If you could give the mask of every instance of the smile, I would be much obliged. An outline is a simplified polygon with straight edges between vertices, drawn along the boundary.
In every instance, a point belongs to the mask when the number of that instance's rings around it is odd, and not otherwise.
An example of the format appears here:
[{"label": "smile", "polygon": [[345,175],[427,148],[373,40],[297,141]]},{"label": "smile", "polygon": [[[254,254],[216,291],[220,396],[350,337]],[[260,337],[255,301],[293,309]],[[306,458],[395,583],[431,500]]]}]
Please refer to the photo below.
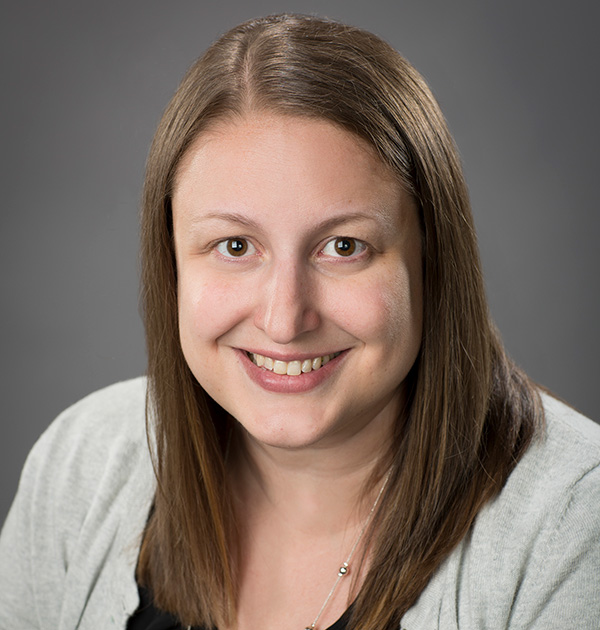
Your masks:
[{"label": "smile", "polygon": [[318,370],[330,361],[342,353],[338,352],[302,360],[293,360],[288,362],[276,359],[256,353],[248,352],[246,354],[254,364],[265,369],[280,375],[298,376],[302,374]]}]

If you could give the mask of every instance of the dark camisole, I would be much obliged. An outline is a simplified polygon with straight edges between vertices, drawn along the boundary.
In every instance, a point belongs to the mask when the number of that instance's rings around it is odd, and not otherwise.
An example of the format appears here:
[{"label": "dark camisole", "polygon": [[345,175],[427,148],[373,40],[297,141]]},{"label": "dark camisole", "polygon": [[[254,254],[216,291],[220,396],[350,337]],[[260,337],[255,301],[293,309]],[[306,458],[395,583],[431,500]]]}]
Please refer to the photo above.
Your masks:
[{"label": "dark camisole", "polygon": [[[155,608],[152,602],[152,598],[147,589],[138,585],[140,604],[137,610],[130,618],[127,625],[127,630],[186,630],[174,617]],[[347,620],[350,608],[333,624],[326,630],[345,630],[347,626]]]}]

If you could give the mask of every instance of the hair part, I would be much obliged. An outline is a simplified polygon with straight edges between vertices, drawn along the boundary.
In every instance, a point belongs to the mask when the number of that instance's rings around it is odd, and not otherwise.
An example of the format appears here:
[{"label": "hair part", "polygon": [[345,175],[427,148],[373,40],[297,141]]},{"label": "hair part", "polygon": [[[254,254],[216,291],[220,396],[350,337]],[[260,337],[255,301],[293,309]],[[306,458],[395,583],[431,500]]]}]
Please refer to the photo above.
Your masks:
[{"label": "hair part", "polygon": [[202,389],[186,364],[179,341],[177,310],[177,279],[171,221],[171,199],[178,166],[195,139],[217,121],[262,111],[327,120],[366,140],[417,201],[423,234],[424,303],[422,347],[405,384],[408,396],[388,455],[392,473],[369,531],[370,567],[355,601],[349,627],[371,630],[398,626],[401,616],[411,607],[443,560],[466,534],[483,504],[495,496],[544,421],[538,391],[507,357],[488,313],[468,194],[457,152],[438,105],[420,75],[391,46],[367,31],[311,16],[280,15],[249,21],[222,35],[188,71],[159,124],[148,159],[142,211],[142,293],[148,353],[148,424],[156,438],[152,443],[158,487],[139,557],[138,579],[152,589],[157,606],[177,615],[184,625],[227,626],[235,623],[237,546],[233,510],[229,504],[223,452],[230,418]]}]

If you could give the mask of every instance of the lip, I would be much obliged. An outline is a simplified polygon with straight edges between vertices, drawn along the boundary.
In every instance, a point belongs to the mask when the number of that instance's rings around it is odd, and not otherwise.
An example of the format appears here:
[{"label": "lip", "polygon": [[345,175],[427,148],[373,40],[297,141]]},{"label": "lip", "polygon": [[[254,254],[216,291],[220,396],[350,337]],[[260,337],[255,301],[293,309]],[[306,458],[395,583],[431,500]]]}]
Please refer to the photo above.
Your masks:
[{"label": "lip", "polygon": [[236,352],[241,364],[252,381],[263,389],[271,392],[296,394],[308,392],[320,386],[332,376],[343,362],[348,353],[348,349],[341,351],[339,355],[317,370],[295,376],[281,375],[266,369],[259,367],[250,360],[246,353],[263,354],[277,360],[287,361],[311,359],[317,356],[324,356],[317,354],[300,354],[289,355],[241,349],[237,348]]}]

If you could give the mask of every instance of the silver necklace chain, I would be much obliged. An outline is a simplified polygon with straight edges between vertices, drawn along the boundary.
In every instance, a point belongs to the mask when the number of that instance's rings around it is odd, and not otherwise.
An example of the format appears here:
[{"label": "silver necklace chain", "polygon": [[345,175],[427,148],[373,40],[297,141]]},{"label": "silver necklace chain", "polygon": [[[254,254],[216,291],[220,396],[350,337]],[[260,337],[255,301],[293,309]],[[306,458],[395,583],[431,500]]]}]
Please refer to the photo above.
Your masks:
[{"label": "silver necklace chain", "polygon": [[304,630],[316,630],[316,625],[325,609],[332,598],[341,579],[349,574],[351,560],[370,522],[389,479],[391,472],[389,470],[385,478],[377,496],[353,545],[348,556],[339,569],[336,579],[322,606],[311,625],[307,626]]},{"label": "silver necklace chain", "polygon": [[[341,579],[349,573],[350,567],[350,563],[357,548],[371,520],[388,481],[391,471],[389,471],[386,475],[382,485],[376,498],[354,543],[350,551],[348,556],[339,569],[336,579],[324,602],[314,620],[311,624],[303,630],[316,630],[316,625],[325,609],[332,598]],[[192,626],[188,626],[186,630],[192,630]]]}]

